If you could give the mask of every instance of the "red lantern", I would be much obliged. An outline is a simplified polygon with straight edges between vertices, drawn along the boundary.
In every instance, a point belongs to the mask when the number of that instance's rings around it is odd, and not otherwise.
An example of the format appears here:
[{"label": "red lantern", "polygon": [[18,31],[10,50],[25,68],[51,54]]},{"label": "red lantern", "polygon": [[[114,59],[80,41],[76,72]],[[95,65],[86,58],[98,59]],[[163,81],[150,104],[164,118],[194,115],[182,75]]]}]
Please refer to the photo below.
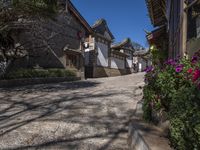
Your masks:
[{"label": "red lantern", "polygon": [[78,39],[81,40],[83,38],[83,34],[82,31],[78,31],[77,34]]}]

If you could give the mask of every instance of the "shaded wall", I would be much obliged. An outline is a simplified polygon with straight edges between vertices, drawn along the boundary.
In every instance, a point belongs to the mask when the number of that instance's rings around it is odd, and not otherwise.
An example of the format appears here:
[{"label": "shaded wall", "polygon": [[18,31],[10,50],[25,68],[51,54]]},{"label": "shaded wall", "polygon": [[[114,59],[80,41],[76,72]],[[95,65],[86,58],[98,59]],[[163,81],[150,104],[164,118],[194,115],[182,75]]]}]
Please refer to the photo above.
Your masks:
[{"label": "shaded wall", "polygon": [[118,69],[103,67],[95,67],[94,74],[93,78],[94,76],[95,78],[102,77],[106,77],[119,76],[128,74],[128,71],[125,69]]},{"label": "shaded wall", "polygon": [[125,60],[123,59],[124,60],[113,57],[111,57],[111,68],[116,69],[125,69]]},{"label": "shaded wall", "polygon": [[[17,44],[18,43],[29,43],[24,46],[28,49],[29,56],[23,59],[24,60],[21,59],[17,60],[17,61],[13,67],[26,67],[31,68],[37,66],[39,66],[43,68],[66,68],[66,55],[65,55],[68,51],[64,52],[64,47],[67,46],[71,49],[75,49],[76,50],[80,49],[80,39],[77,34],[81,32],[84,35],[86,35],[86,30],[82,25],[71,12],[65,13],[67,12],[63,12],[51,19],[43,18],[45,19],[39,19],[31,20],[34,22],[31,24],[34,28],[30,30],[32,31],[26,30],[22,30],[18,33],[14,35],[13,36]],[[34,32],[36,34],[33,34],[33,30]]]}]

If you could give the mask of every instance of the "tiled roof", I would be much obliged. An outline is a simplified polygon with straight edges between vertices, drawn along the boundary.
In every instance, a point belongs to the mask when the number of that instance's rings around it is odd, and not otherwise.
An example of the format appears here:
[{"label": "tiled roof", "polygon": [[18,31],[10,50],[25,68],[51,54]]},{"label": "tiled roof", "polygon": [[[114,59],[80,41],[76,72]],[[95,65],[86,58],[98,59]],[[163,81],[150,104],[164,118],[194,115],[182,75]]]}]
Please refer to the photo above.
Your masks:
[{"label": "tiled roof", "polygon": [[128,57],[128,55],[122,52],[116,50],[112,50],[111,53],[121,56],[126,57]]},{"label": "tiled roof", "polygon": [[127,38],[122,41],[122,42],[114,44],[110,47],[113,49],[123,49],[121,48],[127,49],[133,51],[135,51],[132,45],[131,40],[130,38]]},{"label": "tiled roof", "polygon": [[144,56],[150,54],[150,52],[146,50],[138,50],[140,51],[135,51],[133,55],[136,56]]},{"label": "tiled roof", "polygon": [[148,51],[146,50],[142,50],[134,52],[133,56],[135,57],[139,57],[146,60],[151,60],[152,58],[152,57],[149,50]]},{"label": "tiled roof", "polygon": [[113,35],[108,27],[107,23],[105,19],[100,19],[99,21],[98,19],[92,27],[92,28],[96,34],[97,33],[98,33],[104,36],[105,31],[107,31],[113,40],[114,38],[114,36]]}]

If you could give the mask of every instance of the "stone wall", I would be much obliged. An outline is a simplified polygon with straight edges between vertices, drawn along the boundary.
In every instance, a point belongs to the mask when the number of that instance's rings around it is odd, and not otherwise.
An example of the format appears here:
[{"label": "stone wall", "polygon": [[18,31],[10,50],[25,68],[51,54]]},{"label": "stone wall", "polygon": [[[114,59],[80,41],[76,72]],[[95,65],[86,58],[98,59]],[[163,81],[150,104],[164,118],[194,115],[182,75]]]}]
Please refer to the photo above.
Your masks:
[{"label": "stone wall", "polygon": [[83,26],[77,19],[70,11],[67,12],[63,11],[56,16],[52,19],[46,18],[41,19],[36,18],[29,20],[20,19],[20,21],[25,22],[29,22],[30,29],[25,30],[21,30],[15,34],[13,34],[13,38],[14,38],[16,43],[22,43],[20,44],[27,43],[24,47],[29,50],[28,51],[29,56],[25,58],[17,60],[13,66],[13,68],[17,68],[22,67],[31,68],[35,66],[39,66],[43,68],[66,68],[66,57],[65,53],[68,53],[63,51],[64,47],[67,46],[71,49],[75,49],[76,50],[80,49],[80,40],[77,33],[81,32],[84,35],[86,35],[86,30]]},{"label": "stone wall", "polygon": [[197,39],[192,39],[187,41],[187,49],[189,57],[191,57],[195,54],[194,53],[200,50],[200,38],[195,38]]},{"label": "stone wall", "polygon": [[94,70],[94,76],[92,77],[96,78],[101,77],[106,77],[119,76],[128,74],[132,74],[131,73],[130,69],[126,70],[128,69],[117,69],[105,67],[95,67]]},{"label": "stone wall", "polygon": [[26,79],[22,79],[6,80],[0,80],[0,88],[4,88],[13,87],[20,86],[33,85],[40,84],[55,83],[62,82],[71,81],[75,81],[80,80],[80,77],[60,77],[56,78],[40,78]]}]

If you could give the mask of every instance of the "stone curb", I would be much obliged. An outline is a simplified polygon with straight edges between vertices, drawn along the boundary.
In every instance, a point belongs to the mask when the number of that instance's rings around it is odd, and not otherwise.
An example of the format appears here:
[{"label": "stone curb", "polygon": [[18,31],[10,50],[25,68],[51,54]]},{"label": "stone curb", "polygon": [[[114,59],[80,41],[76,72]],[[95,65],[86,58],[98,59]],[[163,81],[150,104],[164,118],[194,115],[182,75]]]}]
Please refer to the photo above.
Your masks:
[{"label": "stone curb", "polygon": [[134,117],[130,119],[132,120],[131,121],[129,125],[128,140],[128,145],[130,150],[172,150],[172,148],[170,147],[168,139],[166,137],[165,133],[162,129],[155,126],[151,124],[149,124],[143,121],[142,117],[143,113],[142,107],[143,101],[139,101],[137,104]]},{"label": "stone curb", "polygon": [[0,88],[16,87],[19,86],[33,85],[40,84],[58,83],[61,82],[74,81],[81,80],[81,78],[77,77],[57,77],[53,78],[35,78],[21,79],[5,80],[0,80]]}]

